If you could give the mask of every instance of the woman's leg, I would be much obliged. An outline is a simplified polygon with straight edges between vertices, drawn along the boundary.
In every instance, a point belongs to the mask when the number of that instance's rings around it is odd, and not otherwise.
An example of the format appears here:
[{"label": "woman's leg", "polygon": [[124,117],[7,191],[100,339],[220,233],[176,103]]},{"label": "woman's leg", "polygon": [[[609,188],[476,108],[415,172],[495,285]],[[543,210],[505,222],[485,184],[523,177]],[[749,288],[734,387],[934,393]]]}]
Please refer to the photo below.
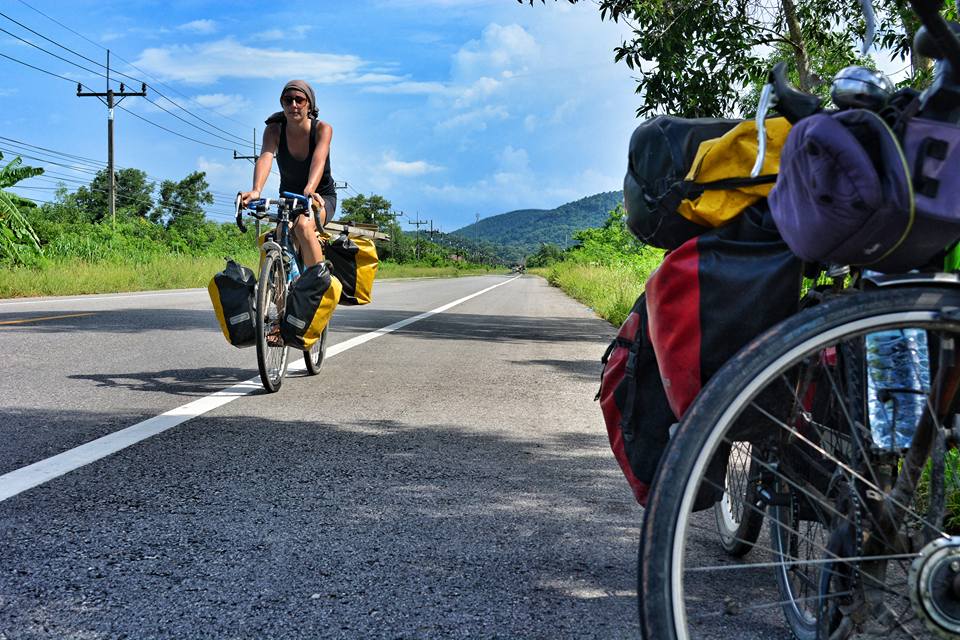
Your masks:
[{"label": "woman's leg", "polygon": [[317,229],[313,216],[303,215],[297,217],[293,227],[294,236],[296,240],[303,262],[305,268],[323,262],[324,258],[321,246],[316,234]]}]

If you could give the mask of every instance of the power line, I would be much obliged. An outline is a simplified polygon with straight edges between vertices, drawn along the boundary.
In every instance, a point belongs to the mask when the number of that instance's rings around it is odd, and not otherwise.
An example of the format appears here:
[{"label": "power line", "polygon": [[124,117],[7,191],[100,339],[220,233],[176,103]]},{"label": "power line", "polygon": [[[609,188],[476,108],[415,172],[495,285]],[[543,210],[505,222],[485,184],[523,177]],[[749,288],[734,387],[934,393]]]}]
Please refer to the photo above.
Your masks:
[{"label": "power line", "polygon": [[84,55],[49,38],[2,12],[0,12],[0,16],[1,16],[39,37],[87,61],[102,67],[105,65]]},{"label": "power line", "polygon": [[118,106],[118,108],[141,120],[174,135],[208,147],[220,149],[228,151],[233,151],[233,149],[195,139],[167,128],[139,115],[132,111],[121,106]]},{"label": "power line", "polygon": [[41,47],[36,44],[0,27],[0,32],[5,33],[16,39],[49,55],[74,66],[89,73],[103,77],[105,77],[103,73],[98,71],[92,70],[77,63]]},{"label": "power line", "polygon": [[[47,37],[1,12],[0,16],[5,18],[49,42],[69,52],[106,70],[106,75],[100,71],[89,68],[54,53],[1,27],[0,31],[26,44],[89,73],[107,78],[109,87],[109,63],[105,65],[86,56]],[[208,134],[231,143],[238,141],[245,144],[246,140],[207,121],[193,113],[162,93],[156,92],[163,98],[195,119],[227,135],[234,139],[226,139],[178,116],[152,101],[155,106],[186,123]],[[145,84],[142,80],[121,72],[114,72],[138,83]]]},{"label": "power line", "polygon": [[[23,0],[19,0],[20,3],[54,23],[100,49],[107,50],[103,46],[38,9]],[[248,124],[239,121],[226,115],[209,108],[197,102],[193,99],[174,88],[159,81],[151,83],[151,87],[157,94],[166,98],[154,85],[158,84],[167,88],[197,105],[201,108],[205,110],[237,123],[248,128]],[[146,76],[149,79],[154,79],[148,73],[118,55],[115,57]]]},{"label": "power line", "polygon": [[[0,31],[49,55],[87,72],[107,79],[108,93],[110,93],[109,60],[110,52],[107,48],[108,62],[106,66],[76,51],[49,38],[5,14],[0,11],[0,15],[49,42],[83,59],[91,62],[107,70],[106,74],[86,67],[50,51],[0,27]],[[235,152],[234,149],[203,141],[183,134],[164,126],[121,106],[116,106],[137,118],[166,132],[192,142],[212,148]],[[245,143],[241,138],[201,118],[167,96],[157,91],[160,96],[190,116],[211,127]],[[152,104],[166,113],[191,126],[207,134],[229,143],[235,142],[186,120],[160,105],[156,102],[148,99]],[[73,83],[75,80],[23,61],[0,52],[0,56],[37,71]],[[21,3],[62,27],[92,43],[89,39],[59,22],[25,2],[20,0]],[[77,82],[79,96],[81,88],[90,89],[81,82]],[[134,80],[138,80],[124,73],[116,72],[120,75]],[[356,195],[361,195],[354,188],[349,189]],[[132,67],[139,70],[136,66],[124,60]],[[239,122],[221,114],[217,114],[228,119]],[[203,108],[216,114],[216,112],[199,105]],[[141,95],[145,92],[140,93],[130,95]],[[121,84],[121,94],[124,86]],[[187,99],[197,103],[188,97]],[[270,172],[276,174],[275,170]]]},{"label": "power line", "polygon": [[[83,59],[91,62],[106,70],[106,74],[100,71],[91,69],[50,51],[1,27],[0,31],[26,44],[89,73],[107,78],[108,88],[110,80],[109,75],[110,71],[109,64],[105,65],[79,53],[41,34],[0,12],[1,16],[17,24],[47,41]],[[245,140],[197,116],[168,97],[157,92],[167,101],[199,121],[232,137],[234,139],[226,139],[178,116],[153,101],[149,101],[165,112],[188,124],[208,134],[231,143],[238,141],[245,144]],[[142,84],[146,84],[141,80],[120,72],[114,72]]]},{"label": "power line", "polygon": [[0,56],[7,59],[48,75],[68,81],[72,84],[77,82],[76,80],[55,73],[35,66],[13,57],[0,52]]},{"label": "power line", "polygon": [[[106,164],[102,161],[63,152],[27,143],[14,139],[0,136],[0,142],[5,141],[10,145],[28,148],[28,151],[34,149],[39,151],[30,151],[34,153],[40,152],[57,157],[61,157],[88,165],[91,169],[94,168],[99,172],[105,169]],[[236,194],[210,190],[210,192],[216,196],[220,196],[226,201],[232,203]],[[16,149],[5,149],[12,153],[44,162],[49,162],[48,160],[26,155]],[[150,180],[157,182],[161,182],[168,179],[143,173]],[[130,167],[115,167],[121,171]],[[68,165],[59,165],[70,168],[74,168]]]},{"label": "power line", "polygon": [[146,98],[148,102],[149,102],[158,108],[188,125],[193,127],[207,134],[229,143],[234,143],[234,141],[223,137],[209,131],[189,121],[166,109],[152,100]]}]

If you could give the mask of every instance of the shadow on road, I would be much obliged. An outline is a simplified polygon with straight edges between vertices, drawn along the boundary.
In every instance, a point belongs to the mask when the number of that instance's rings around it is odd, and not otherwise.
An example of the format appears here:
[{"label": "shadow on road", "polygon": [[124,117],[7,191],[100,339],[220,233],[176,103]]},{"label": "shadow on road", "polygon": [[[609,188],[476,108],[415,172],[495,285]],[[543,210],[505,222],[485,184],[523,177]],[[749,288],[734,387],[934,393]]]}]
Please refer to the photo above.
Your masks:
[{"label": "shadow on road", "polygon": [[[635,638],[635,557],[640,515],[601,435],[548,431],[520,440],[442,423],[416,427],[399,420],[344,421],[279,421],[246,416],[197,419],[0,504],[0,594],[0,637],[145,637],[540,638]],[[89,424],[110,421],[105,413],[65,411],[66,419]]]},{"label": "shadow on road", "polygon": [[252,368],[210,367],[170,369],[159,371],[136,372],[107,374],[76,374],[67,377],[71,379],[92,381],[99,387],[117,387],[137,391],[147,391],[179,396],[205,396],[221,390],[229,385],[249,379],[257,375],[255,353],[251,349]]},{"label": "shadow on road", "polygon": [[[560,342],[598,339],[599,320],[594,318],[506,316],[444,312],[401,328],[397,333],[436,339],[457,339],[502,342],[543,341]],[[205,329],[219,333],[219,327],[212,309],[176,310],[165,309],[126,309],[109,312],[95,312],[67,310],[50,313],[0,313],[0,322],[28,320],[32,318],[49,317],[53,319],[17,324],[0,325],[0,332],[42,333],[85,332],[110,333],[137,333],[147,331],[178,331]],[[331,327],[336,332],[361,333],[375,330],[415,316],[421,312],[384,309],[372,307],[339,307],[334,314]]]}]

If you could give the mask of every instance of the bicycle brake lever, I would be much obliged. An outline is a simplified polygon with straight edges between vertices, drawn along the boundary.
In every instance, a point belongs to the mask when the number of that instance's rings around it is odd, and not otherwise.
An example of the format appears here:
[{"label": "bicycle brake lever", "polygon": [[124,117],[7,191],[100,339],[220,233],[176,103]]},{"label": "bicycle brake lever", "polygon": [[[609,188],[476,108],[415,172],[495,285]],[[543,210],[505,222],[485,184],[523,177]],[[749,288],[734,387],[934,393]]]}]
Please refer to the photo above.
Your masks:
[{"label": "bicycle brake lever", "polygon": [[765,126],[766,115],[769,109],[777,104],[777,99],[772,83],[766,83],[763,88],[758,106],[756,118],[757,128],[758,152],[756,160],[750,174],[751,179],[759,176],[762,170],[766,152],[766,143],[767,145]]},{"label": "bicycle brake lever", "polygon": [[242,216],[242,200],[241,193],[238,192],[235,202],[236,212],[236,224],[243,234],[247,232],[247,228],[243,221]]}]

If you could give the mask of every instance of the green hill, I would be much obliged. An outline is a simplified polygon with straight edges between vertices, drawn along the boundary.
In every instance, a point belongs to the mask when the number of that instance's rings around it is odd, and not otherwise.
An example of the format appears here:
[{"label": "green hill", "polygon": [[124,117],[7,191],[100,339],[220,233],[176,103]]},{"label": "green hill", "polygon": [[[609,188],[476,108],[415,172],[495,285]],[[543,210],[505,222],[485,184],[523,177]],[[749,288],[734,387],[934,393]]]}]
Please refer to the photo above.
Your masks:
[{"label": "green hill", "polygon": [[531,254],[537,250],[542,243],[550,243],[565,247],[571,245],[573,232],[601,226],[607,218],[609,212],[622,202],[622,190],[595,194],[550,210],[534,209],[517,210],[481,219],[479,223],[468,225],[449,234],[462,237],[470,243],[475,243],[478,237],[482,244],[488,243],[498,248],[497,253],[510,258]]}]

